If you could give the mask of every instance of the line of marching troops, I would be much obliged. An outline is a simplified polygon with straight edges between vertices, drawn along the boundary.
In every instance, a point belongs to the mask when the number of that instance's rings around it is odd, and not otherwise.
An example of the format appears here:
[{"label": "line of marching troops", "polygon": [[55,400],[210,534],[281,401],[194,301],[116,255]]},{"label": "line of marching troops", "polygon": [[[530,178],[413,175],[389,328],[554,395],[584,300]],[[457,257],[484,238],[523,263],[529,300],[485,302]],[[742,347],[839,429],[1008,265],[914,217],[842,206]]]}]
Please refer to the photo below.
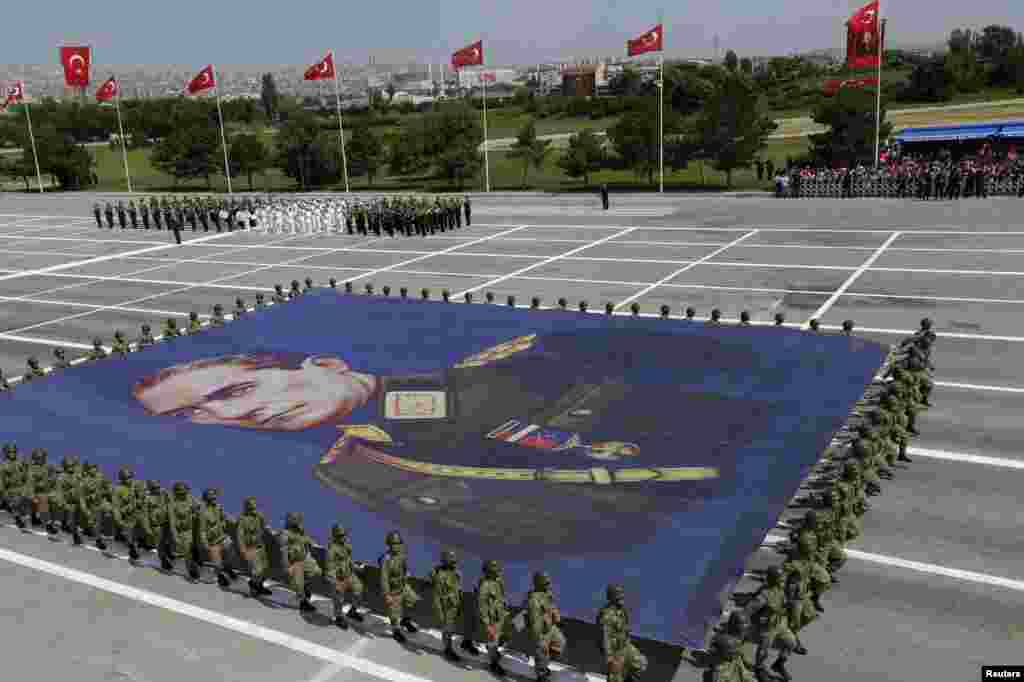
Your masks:
[{"label": "line of marching troops", "polygon": [[[920,330],[902,342],[884,378],[891,379],[870,401],[871,408],[855,416],[852,434],[842,446],[826,453],[826,491],[808,501],[813,507],[792,531],[785,547],[786,558],[782,565],[767,568],[762,587],[730,614],[713,638],[709,650],[710,667],[705,673],[705,682],[762,682],[793,679],[785,664],[791,654],[807,654],[798,634],[824,611],[820,598],[838,581],[836,575],[846,560],[843,546],[861,535],[861,517],[871,508],[867,498],[881,493],[883,480],[892,479],[897,462],[910,462],[905,450],[911,436],[917,435],[916,418],[923,409],[930,407],[931,379],[931,350],[936,337],[929,319],[923,319]],[[777,653],[773,664],[767,665],[772,649]]]},{"label": "line of marching troops", "polygon": [[255,197],[221,199],[207,196],[185,197],[152,197],[133,200],[93,204],[93,215],[99,228],[114,229],[115,223],[121,228],[171,230],[177,232],[190,227],[192,231],[219,232],[237,229],[313,234],[320,233],[374,234],[378,236],[421,236],[462,228],[463,216],[467,226],[471,225],[471,202],[468,196],[463,198],[443,196],[399,195],[366,199]]}]

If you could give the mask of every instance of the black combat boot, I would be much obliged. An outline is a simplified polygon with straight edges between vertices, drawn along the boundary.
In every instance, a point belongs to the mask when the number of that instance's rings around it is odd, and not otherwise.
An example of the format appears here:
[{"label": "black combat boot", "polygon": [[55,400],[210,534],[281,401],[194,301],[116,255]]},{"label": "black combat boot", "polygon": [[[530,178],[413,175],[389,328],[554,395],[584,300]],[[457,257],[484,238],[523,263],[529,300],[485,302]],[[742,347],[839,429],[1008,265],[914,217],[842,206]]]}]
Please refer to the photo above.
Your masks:
[{"label": "black combat boot", "polygon": [[315,606],[311,603],[312,591],[307,587],[304,591],[303,597],[300,599],[299,606],[300,612],[310,613],[316,610]]},{"label": "black combat boot", "polygon": [[22,515],[20,514],[15,514],[14,516],[15,522],[18,528],[25,531],[27,525]]},{"label": "black combat boot", "polygon": [[401,644],[407,644],[407,639],[402,632],[400,628],[392,628],[392,636],[395,641]]},{"label": "black combat boot", "polygon": [[231,582],[228,577],[223,571],[217,571],[216,575],[218,583],[222,588],[226,588],[230,586]]},{"label": "black combat boot", "polygon": [[779,675],[781,679],[787,682],[791,682],[792,677],[785,666],[785,659],[779,658],[771,665],[771,670]]},{"label": "black combat boot", "polygon": [[355,606],[351,606],[348,610],[346,614],[347,618],[360,623],[364,622],[365,618],[358,610]]},{"label": "black combat boot", "polygon": [[95,545],[99,550],[104,551],[108,550],[108,546],[101,534],[97,533],[96,536]]},{"label": "black combat boot", "polygon": [[472,638],[473,637],[464,637],[461,642],[460,648],[474,656],[480,656],[481,652]]},{"label": "black combat boot", "polygon": [[266,596],[270,596],[273,594],[272,590],[265,586],[265,579],[262,579],[256,582],[257,587],[257,591],[259,595]]},{"label": "black combat boot", "polygon": [[537,682],[549,682],[551,678],[551,673],[550,669],[545,668],[536,672],[536,678]]},{"label": "black combat boot", "polygon": [[161,568],[167,572],[172,572],[174,569],[174,563],[170,559],[164,552],[159,552]]},{"label": "black combat boot", "polygon": [[407,632],[411,634],[418,632],[418,627],[414,624],[410,618],[406,617],[401,619],[400,624]]},{"label": "black combat boot", "polygon": [[72,539],[74,545],[79,546],[83,545],[83,539],[80,530],[77,526],[73,526],[71,530]]},{"label": "black combat boot", "polygon": [[808,651],[804,646],[798,636],[796,637],[797,645],[793,652],[798,655],[807,655]]},{"label": "black combat boot", "polygon": [[500,664],[500,658],[495,658],[489,663],[488,669],[493,675],[504,678],[507,674],[507,672]]},{"label": "black combat boot", "polygon": [[336,626],[343,630],[348,630],[350,627],[344,614],[339,612],[335,617],[333,621]]},{"label": "black combat boot", "polygon": [[133,542],[128,544],[129,557],[130,561],[135,562],[139,561],[141,555],[135,543]]},{"label": "black combat boot", "polygon": [[459,663],[463,660],[454,649],[451,635],[445,635],[444,639],[445,643],[443,654],[446,659],[454,663]]},{"label": "black combat boot", "polygon": [[224,571],[228,579],[232,582],[236,581],[239,578],[236,572],[232,567],[227,567]]}]

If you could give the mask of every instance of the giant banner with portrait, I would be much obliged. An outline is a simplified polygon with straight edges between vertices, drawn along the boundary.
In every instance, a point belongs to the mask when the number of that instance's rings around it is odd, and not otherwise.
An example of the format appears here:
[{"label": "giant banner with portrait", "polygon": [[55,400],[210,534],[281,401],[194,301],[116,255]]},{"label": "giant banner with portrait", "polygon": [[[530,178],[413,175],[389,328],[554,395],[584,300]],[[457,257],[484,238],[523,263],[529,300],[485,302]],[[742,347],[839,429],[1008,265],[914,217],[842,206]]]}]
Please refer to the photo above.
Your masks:
[{"label": "giant banner with portrait", "polygon": [[194,336],[173,339],[139,353],[72,368],[9,393],[0,404],[0,440],[17,442],[22,451],[44,446],[53,460],[73,452],[112,475],[120,465],[134,466],[139,477],[223,489],[223,503],[236,514],[244,497],[253,495],[278,527],[287,511],[304,511],[308,530],[324,541],[333,522],[349,527],[358,559],[374,562],[390,529],[402,531],[414,571],[425,575],[443,547],[458,550],[467,579],[476,582],[484,558],[503,561],[510,595],[525,594],[532,570],[551,573],[564,615],[592,622],[609,583],[625,584],[636,635],[699,646],[720,612],[722,599],[882,363],[887,349],[865,340],[767,327],[715,327],[704,323],[346,295],[326,288]]}]

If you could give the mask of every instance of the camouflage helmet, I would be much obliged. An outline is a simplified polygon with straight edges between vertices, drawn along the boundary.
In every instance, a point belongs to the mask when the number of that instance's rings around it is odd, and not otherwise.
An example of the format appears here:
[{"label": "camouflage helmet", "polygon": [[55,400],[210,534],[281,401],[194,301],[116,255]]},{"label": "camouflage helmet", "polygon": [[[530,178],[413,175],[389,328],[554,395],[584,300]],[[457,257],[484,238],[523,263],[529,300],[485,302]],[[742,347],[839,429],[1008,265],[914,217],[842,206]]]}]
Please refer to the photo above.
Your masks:
[{"label": "camouflage helmet", "polygon": [[241,308],[245,306],[244,302],[242,298],[236,298],[236,307]]},{"label": "camouflage helmet", "polygon": [[127,484],[133,479],[133,472],[128,466],[124,466],[119,469],[118,475],[120,482]]},{"label": "camouflage helmet", "polygon": [[37,448],[32,451],[31,458],[33,464],[41,465],[46,463],[47,453],[45,449]]},{"label": "camouflage helmet", "polygon": [[206,502],[211,503],[216,502],[219,495],[218,489],[214,488],[209,488],[203,491],[202,499]]},{"label": "camouflage helmet", "polygon": [[920,323],[920,327],[922,331],[927,331],[931,330],[933,322],[930,318],[923,318]]},{"label": "camouflage helmet", "polygon": [[33,368],[37,368],[38,366],[38,359],[33,356],[28,358],[27,363],[29,367]]},{"label": "camouflage helmet", "polygon": [[93,339],[93,347],[98,349],[102,347],[102,340],[98,337]]},{"label": "camouflage helmet", "polygon": [[750,313],[747,311],[741,311],[740,318],[741,323],[745,324],[749,324],[751,319]]},{"label": "camouflage helmet", "polygon": [[114,338],[119,340],[123,340],[123,334],[120,330],[116,330],[114,334]]},{"label": "camouflage helmet", "polygon": [[501,568],[499,562],[492,559],[490,559],[483,562],[483,572],[485,576],[493,578],[499,576],[501,572]]},{"label": "camouflage helmet", "polygon": [[179,481],[173,484],[173,492],[174,496],[178,498],[182,498],[188,495],[190,488],[188,484],[181,481]]},{"label": "camouflage helmet", "polygon": [[248,513],[253,513],[257,511],[257,503],[256,498],[251,496],[245,498],[243,502],[243,512]]},{"label": "camouflage helmet", "polygon": [[306,287],[311,288],[313,287],[313,281],[311,277],[306,277],[304,281],[306,286]]},{"label": "camouflage helmet", "polygon": [[716,322],[720,320],[722,314],[720,310],[716,308],[711,311],[711,320]]},{"label": "camouflage helmet", "polygon": [[275,284],[275,292],[279,293],[283,293],[283,286],[280,284]]},{"label": "camouflage helmet", "polygon": [[17,446],[12,443],[8,443],[3,446],[3,454],[10,459],[16,459],[17,455]]},{"label": "camouflage helmet", "polygon": [[774,316],[774,321],[777,326],[781,325],[785,322],[785,317],[783,313],[776,313]]},{"label": "camouflage helmet", "polygon": [[262,303],[264,300],[264,294],[262,293],[257,293],[255,296],[257,303]]},{"label": "camouflage helmet", "polygon": [[150,333],[151,329],[150,325],[144,323],[141,327],[142,333],[146,334]]},{"label": "camouflage helmet", "polygon": [[176,328],[177,327],[177,323],[175,319],[173,318],[168,318],[166,323],[168,327],[172,328]]},{"label": "camouflage helmet", "polygon": [[818,319],[814,318],[809,321],[809,328],[813,331],[819,331],[820,323]]},{"label": "camouflage helmet", "polygon": [[391,531],[386,535],[385,542],[388,547],[392,547],[404,544],[402,538],[398,531]]},{"label": "camouflage helmet", "polygon": [[198,319],[198,313],[195,311],[193,311],[189,313],[189,317],[190,321],[197,321]]},{"label": "camouflage helmet", "polygon": [[148,492],[153,494],[161,492],[161,486],[160,482],[154,479],[150,479],[146,481],[146,487]]},{"label": "camouflage helmet", "polygon": [[339,524],[333,524],[331,531],[333,539],[340,542],[347,538],[348,532],[346,528]]},{"label": "camouflage helmet", "polygon": [[297,290],[300,288],[300,284],[298,280],[292,280],[291,285],[292,290]]},{"label": "camouflage helmet", "polygon": [[214,314],[219,314],[223,312],[223,308],[221,304],[216,304],[213,306],[213,310]]},{"label": "camouflage helmet", "polygon": [[286,514],[285,521],[286,527],[293,528],[301,528],[304,520],[302,512],[289,512]]},{"label": "camouflage helmet", "polygon": [[608,601],[615,604],[623,604],[625,597],[625,591],[624,586],[617,584],[612,584],[607,587],[606,594]]},{"label": "camouflage helmet", "polygon": [[61,348],[55,348],[54,351],[54,355],[59,359],[64,359],[64,350]]},{"label": "camouflage helmet", "polygon": [[441,556],[441,561],[443,565],[448,566],[454,566],[457,561],[457,557],[455,551],[449,549],[442,551]]},{"label": "camouflage helmet", "polygon": [[546,572],[540,571],[533,574],[533,589],[542,591],[550,589],[552,582],[550,575]]},{"label": "camouflage helmet", "polygon": [[726,632],[737,637],[741,637],[749,627],[749,620],[743,612],[739,610],[735,610],[730,613],[726,626]]},{"label": "camouflage helmet", "polygon": [[766,584],[773,586],[777,586],[781,584],[783,574],[781,568],[777,566],[771,566],[766,570],[765,576]]}]

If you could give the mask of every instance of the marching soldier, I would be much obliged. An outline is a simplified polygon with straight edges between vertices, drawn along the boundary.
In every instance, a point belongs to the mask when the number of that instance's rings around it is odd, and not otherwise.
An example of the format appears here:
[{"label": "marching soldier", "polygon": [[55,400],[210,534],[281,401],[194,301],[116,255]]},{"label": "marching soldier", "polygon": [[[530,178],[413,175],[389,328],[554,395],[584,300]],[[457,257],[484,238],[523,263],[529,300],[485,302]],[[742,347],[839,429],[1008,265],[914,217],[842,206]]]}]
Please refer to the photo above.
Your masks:
[{"label": "marching soldier", "polygon": [[87,353],[87,361],[95,361],[107,358],[108,354],[102,345],[102,340],[98,337],[93,340],[93,348]]},{"label": "marching soldier", "polygon": [[314,287],[312,278],[306,277],[304,282],[304,286],[303,293],[306,293],[312,291]]},{"label": "marching soldier", "polygon": [[137,545],[137,533],[142,512],[142,506],[143,500],[139,498],[133,479],[133,471],[128,467],[122,467],[118,473],[119,483],[114,487],[111,509],[112,524],[114,529],[114,539],[125,543],[128,548],[130,561],[134,562],[139,560],[140,556]]},{"label": "marching soldier", "polygon": [[164,333],[163,335],[165,339],[178,337],[181,335],[178,329],[176,321],[172,318],[168,318],[165,323]]},{"label": "marching soldier", "polygon": [[302,294],[298,280],[293,280],[291,283],[291,288],[287,295],[289,300],[296,298]]},{"label": "marching soldier", "polygon": [[5,393],[10,391],[11,387],[8,381],[4,375],[2,369],[0,369],[0,393]]},{"label": "marching soldier", "polygon": [[308,581],[322,575],[322,571],[310,551],[313,541],[304,531],[303,516],[300,512],[290,512],[286,515],[285,528],[281,536],[281,542],[291,589],[296,593],[299,611],[305,613],[317,610],[311,601],[312,593]]},{"label": "marching soldier", "polygon": [[504,677],[507,673],[500,664],[501,656],[499,649],[512,635],[512,626],[500,564],[495,560],[486,560],[483,565],[483,575],[478,585],[478,609],[480,621],[485,631],[489,661],[489,671],[497,676]]},{"label": "marching soldier", "polygon": [[143,324],[141,327],[141,335],[137,343],[137,347],[140,349],[154,345],[155,345],[156,341],[151,332],[151,327],[147,324]]},{"label": "marching soldier", "polygon": [[114,338],[112,344],[112,353],[122,358],[126,358],[131,351],[130,346],[124,337],[122,332],[118,330],[119,331],[115,331]]},{"label": "marching soldier", "polygon": [[236,298],[236,306],[233,312],[233,316],[234,320],[238,320],[244,317],[248,312],[244,302],[242,298]]},{"label": "marching soldier", "polygon": [[173,485],[173,497],[166,500],[167,508],[167,521],[165,531],[165,539],[161,561],[162,568],[166,571],[173,571],[176,561],[184,558],[189,579],[194,583],[200,579],[198,565],[194,558],[195,540],[195,531],[198,507],[195,500],[190,496],[188,484],[180,481]]},{"label": "marching soldier", "polygon": [[39,448],[33,451],[31,457],[31,463],[27,468],[27,480],[25,488],[24,506],[30,516],[32,526],[44,525],[49,535],[57,534],[57,529],[50,515],[50,497],[55,487],[47,465],[47,450]]},{"label": "marching soldier", "polygon": [[39,367],[38,359],[33,356],[27,359],[27,370],[22,379],[22,383],[27,383],[37,378],[45,376],[45,370]]},{"label": "marching soldier", "polygon": [[[353,560],[351,543],[346,529],[336,523],[332,528],[330,541],[325,556],[325,577],[331,589],[335,625],[343,629],[349,628],[346,618],[359,622],[364,622],[364,616],[358,612],[364,589],[364,585],[358,574],[358,564]],[[350,605],[347,613],[343,611],[343,601],[346,595],[350,597]]]},{"label": "marching soldier", "polygon": [[79,480],[79,486],[75,501],[75,517],[72,529],[73,541],[75,545],[82,545],[82,533],[95,538],[95,546],[102,551],[106,550],[107,546],[102,533],[102,521],[109,509],[107,487],[111,484],[99,471],[95,464],[86,462]]},{"label": "marching soldier", "polygon": [[152,200],[151,209],[155,227],[158,231],[163,229],[163,213],[159,204],[154,196]]},{"label": "marching soldier", "polygon": [[117,210],[118,222],[121,229],[126,229],[126,213],[124,203],[123,201],[118,201]]},{"label": "marching soldier", "polygon": [[[711,666],[704,676],[704,682],[755,682],[754,674],[748,667],[741,654],[742,642],[739,638],[728,633],[724,632],[715,635],[710,646]],[[608,682],[612,682],[610,675]]]},{"label": "marching soldier", "polygon": [[538,682],[545,682],[550,679],[551,673],[549,663],[551,659],[560,657],[566,645],[566,640],[558,625],[560,621],[560,613],[555,603],[551,588],[551,578],[546,572],[538,572],[533,575],[533,590],[528,594],[526,608],[526,620],[534,650],[535,670]]},{"label": "marching soldier", "polygon": [[806,649],[799,645],[795,634],[791,631],[788,622],[786,593],[783,584],[783,575],[780,567],[772,566],[767,571],[765,584],[756,592],[752,600],[745,608],[751,616],[753,631],[752,641],[757,645],[755,666],[754,670],[759,680],[771,680],[767,662],[770,649],[776,649],[778,654],[770,669],[785,680],[790,680],[791,676],[785,666],[789,656],[793,653],[806,654]]},{"label": "marching soldier", "polygon": [[275,292],[271,300],[276,304],[281,304],[285,303],[289,299],[285,296],[282,284],[275,284]]},{"label": "marching soldier", "polygon": [[265,518],[257,509],[255,497],[247,497],[243,503],[243,509],[237,520],[236,529],[240,555],[247,564],[250,572],[250,579],[249,583],[250,593],[252,597],[272,595],[272,591],[264,586],[268,566],[268,562],[265,542],[266,526]]},{"label": "marching soldier", "polygon": [[7,443],[4,447],[5,460],[0,471],[0,493],[2,493],[3,508],[11,512],[15,519],[16,524],[21,530],[26,527],[21,499],[28,483],[28,462],[19,459],[16,445]]},{"label": "marching soldier", "polygon": [[223,327],[226,321],[224,317],[223,308],[221,304],[215,304],[213,307],[213,314],[210,322],[212,327]]},{"label": "marching soldier", "polygon": [[381,591],[384,598],[392,631],[393,638],[401,644],[407,641],[399,626],[411,634],[419,631],[410,618],[404,615],[405,608],[411,608],[420,600],[409,583],[408,568],[402,539],[398,532],[392,531],[386,536],[387,552],[379,558]]},{"label": "marching soldier", "polygon": [[203,203],[198,203],[195,210],[204,232],[209,232],[209,212]]},{"label": "marching soldier", "polygon": [[444,645],[444,657],[453,662],[458,662],[462,660],[453,647],[453,635],[459,619],[463,612],[462,589],[462,574],[457,568],[456,553],[451,550],[446,550],[441,553],[441,563],[432,570],[431,577],[433,592],[433,609],[435,617],[441,626]]},{"label": "marching soldier", "polygon": [[99,202],[93,202],[93,212],[98,228],[102,229],[103,226],[102,221],[102,210]]},{"label": "marching soldier", "polygon": [[215,567],[218,583],[222,587],[228,587],[237,577],[235,571],[226,564],[224,554],[226,549],[230,542],[227,533],[229,520],[223,508],[218,501],[218,491],[212,488],[204,491],[203,496],[203,501],[198,514],[198,544],[201,552],[200,556]]},{"label": "marching soldier", "polygon": [[255,301],[254,310],[258,311],[263,310],[267,307],[266,306],[263,293],[257,293],[255,297]]},{"label": "marching soldier", "polygon": [[80,483],[80,465],[77,456],[70,455],[63,458],[56,486],[50,499],[51,518],[60,524],[60,529],[67,533],[72,533],[75,520],[75,502]]},{"label": "marching soldier", "polygon": [[471,226],[471,201],[468,195],[464,199],[463,205],[465,216],[466,223],[467,227]]},{"label": "marching soldier", "polygon": [[140,544],[149,551],[156,550],[163,556],[162,542],[164,529],[167,523],[168,513],[167,493],[161,487],[159,482],[151,479],[146,482],[145,494],[142,498],[139,528]]},{"label": "marching soldier", "polygon": [[144,201],[140,201],[140,209],[142,221],[144,229],[149,230],[150,228],[150,210],[149,205]]},{"label": "marching soldier", "polygon": [[189,321],[188,334],[193,335],[202,331],[202,325],[197,312],[193,311],[189,313]]},{"label": "marching soldier", "polygon": [[599,648],[607,663],[607,682],[634,682],[647,667],[647,660],[631,642],[629,630],[629,615],[624,603],[625,595],[624,587],[620,585],[610,585],[607,590],[608,603],[599,611],[597,622],[603,632],[598,644]]},{"label": "marching soldier", "polygon": [[138,229],[138,210],[136,206],[134,201],[129,201],[128,212],[131,224],[133,229]]},{"label": "marching soldier", "polygon": [[184,209],[185,218],[191,227],[191,231],[196,232],[197,230],[197,218],[196,211],[193,205],[190,202]]},{"label": "marching soldier", "polygon": [[112,203],[109,201],[107,201],[104,210],[104,214],[106,221],[108,229],[113,229],[114,213],[114,209]]}]

